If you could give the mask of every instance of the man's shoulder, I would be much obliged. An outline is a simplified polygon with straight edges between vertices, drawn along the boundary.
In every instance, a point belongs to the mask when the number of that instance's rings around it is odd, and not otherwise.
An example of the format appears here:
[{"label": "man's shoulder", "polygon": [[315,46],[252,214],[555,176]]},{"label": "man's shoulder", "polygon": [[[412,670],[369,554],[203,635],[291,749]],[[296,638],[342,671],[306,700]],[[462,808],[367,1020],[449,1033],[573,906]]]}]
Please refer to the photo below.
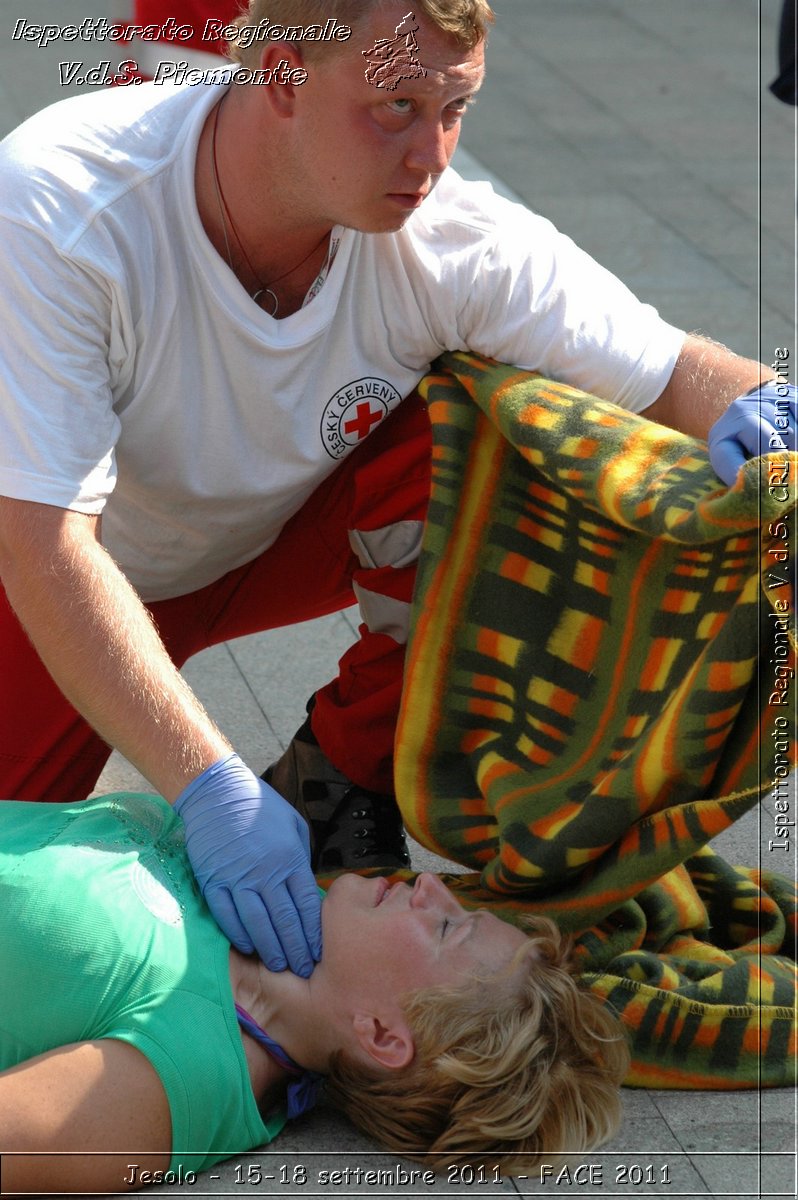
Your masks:
[{"label": "man's shoulder", "polygon": [[485,253],[490,247],[501,257],[512,256],[550,236],[553,229],[550,222],[519,203],[507,199],[496,192],[490,182],[481,180],[466,180],[452,168],[447,168],[432,192],[408,222],[404,229],[410,248],[431,248],[438,252],[458,252]]},{"label": "man's shoulder", "polygon": [[112,142],[127,132],[131,131],[178,97],[178,89],[157,88],[149,84],[111,88],[95,88],[56,102],[36,112],[9,133],[2,143],[3,158],[20,155],[33,156],[37,151],[44,153],[56,146],[92,142],[98,146],[103,142]]},{"label": "man's shoulder", "polygon": [[8,136],[0,146],[0,216],[53,234],[70,226],[75,236],[79,226],[150,175],[154,175],[177,157],[193,120],[197,119],[199,95],[186,89],[143,84],[88,92],[56,103],[32,116]]},{"label": "man's shoulder", "polygon": [[124,167],[131,171],[155,165],[178,152],[182,140],[180,135],[199,115],[206,90],[144,84],[93,90],[58,102],[34,114],[9,134],[0,145],[0,177],[7,179],[17,174],[36,179],[63,177],[86,190],[94,177]]},{"label": "man's shoulder", "polygon": [[477,228],[488,230],[495,226],[497,215],[497,203],[500,199],[488,181],[467,181],[454,168],[449,167],[444,172],[426,201],[414,216],[414,224],[450,221],[473,225]]},{"label": "man's shoulder", "polygon": [[409,223],[410,228],[430,227],[442,223],[458,224],[486,234],[500,233],[509,226],[514,228],[520,223],[528,225],[540,224],[542,230],[550,223],[518,202],[510,200],[499,194],[488,180],[467,180],[450,166],[441,176],[436,186]]}]

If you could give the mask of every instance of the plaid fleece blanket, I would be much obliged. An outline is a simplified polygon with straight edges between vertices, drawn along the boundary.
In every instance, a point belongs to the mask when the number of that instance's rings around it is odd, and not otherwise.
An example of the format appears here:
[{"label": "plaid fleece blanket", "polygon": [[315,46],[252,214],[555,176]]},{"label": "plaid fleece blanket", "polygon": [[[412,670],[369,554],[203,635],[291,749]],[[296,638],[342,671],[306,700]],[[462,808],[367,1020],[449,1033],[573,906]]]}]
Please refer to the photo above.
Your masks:
[{"label": "plaid fleece blanket", "polygon": [[[570,388],[470,354],[447,355],[418,388],[429,404],[434,436],[432,497],[415,600],[396,759],[397,792],[407,829],[421,844],[469,869],[446,880],[467,907],[486,905],[512,920],[520,912],[544,913],[575,934],[580,968],[590,985],[613,1005],[631,1033],[633,1064],[627,1083],[638,1086],[723,1088],[789,1084],[795,1074],[795,889],[772,869],[790,874],[796,851],[785,776],[796,761],[795,598],[795,455],[776,454],[747,464],[732,490],[719,484],[702,444]],[[728,866],[707,843],[756,802],[764,790],[780,815],[764,872]]]}]

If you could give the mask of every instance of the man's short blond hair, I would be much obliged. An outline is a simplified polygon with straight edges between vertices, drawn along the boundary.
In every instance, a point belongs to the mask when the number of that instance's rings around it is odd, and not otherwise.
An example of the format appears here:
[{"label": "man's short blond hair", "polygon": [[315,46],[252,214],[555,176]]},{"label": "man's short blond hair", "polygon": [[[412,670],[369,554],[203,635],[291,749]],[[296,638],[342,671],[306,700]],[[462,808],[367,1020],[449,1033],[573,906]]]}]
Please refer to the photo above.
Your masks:
[{"label": "man's short blond hair", "polygon": [[[256,66],[265,41],[243,31],[254,30],[262,23],[296,29],[316,25],[324,26],[333,16],[340,25],[349,25],[355,31],[375,8],[384,7],[391,0],[336,0],[331,5],[330,0],[252,0],[235,23],[241,32],[241,44],[231,41],[227,52],[232,59],[251,69]],[[418,16],[422,13],[441,30],[450,35],[464,48],[471,49],[486,37],[494,16],[488,0],[411,0],[407,1]],[[306,61],[316,61],[341,49],[347,42],[296,40]]]},{"label": "man's short blond hair", "polygon": [[415,1058],[407,1068],[390,1072],[368,1068],[341,1052],[333,1058],[326,1086],[328,1098],[364,1132],[392,1150],[436,1168],[464,1165],[507,1173],[526,1173],[541,1161],[556,1161],[559,1152],[591,1150],[613,1136],[621,1122],[620,1084],[629,1066],[629,1050],[621,1025],[600,998],[583,988],[574,976],[569,944],[550,920],[528,918],[529,938],[505,973],[489,979],[475,979],[457,987],[425,989],[404,999],[403,1008],[415,1038]]}]

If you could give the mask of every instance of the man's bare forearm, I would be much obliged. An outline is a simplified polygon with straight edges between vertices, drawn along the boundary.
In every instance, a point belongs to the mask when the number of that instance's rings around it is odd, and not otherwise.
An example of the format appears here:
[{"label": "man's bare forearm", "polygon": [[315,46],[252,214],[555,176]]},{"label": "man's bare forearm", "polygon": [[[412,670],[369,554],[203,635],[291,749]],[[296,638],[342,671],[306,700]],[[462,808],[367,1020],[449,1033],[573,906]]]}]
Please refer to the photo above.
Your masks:
[{"label": "man's bare forearm", "polygon": [[760,381],[773,378],[775,371],[761,363],[741,357],[719,344],[691,333],[686,340],[669,382],[657,401],[644,411],[646,418],[705,440],[710,428],[733,400],[756,386]]},{"label": "man's bare forearm", "polygon": [[162,795],[172,802],[190,781],[231,749],[173,665],[146,609],[132,587],[96,538],[97,519],[43,505],[0,499],[0,572],[10,602],[48,670],[68,700],[104,740],[124,754]]}]

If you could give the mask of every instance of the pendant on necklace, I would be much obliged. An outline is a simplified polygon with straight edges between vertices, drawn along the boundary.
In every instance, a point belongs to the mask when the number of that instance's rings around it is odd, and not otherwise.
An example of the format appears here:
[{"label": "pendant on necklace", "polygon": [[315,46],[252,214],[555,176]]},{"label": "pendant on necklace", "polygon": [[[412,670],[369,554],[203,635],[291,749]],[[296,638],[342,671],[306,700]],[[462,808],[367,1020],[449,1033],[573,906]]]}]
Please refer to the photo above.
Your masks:
[{"label": "pendant on necklace", "polygon": [[254,303],[259,303],[261,296],[266,295],[271,296],[274,306],[271,312],[266,314],[274,317],[278,311],[279,303],[275,293],[269,287],[259,287],[251,296]]}]

